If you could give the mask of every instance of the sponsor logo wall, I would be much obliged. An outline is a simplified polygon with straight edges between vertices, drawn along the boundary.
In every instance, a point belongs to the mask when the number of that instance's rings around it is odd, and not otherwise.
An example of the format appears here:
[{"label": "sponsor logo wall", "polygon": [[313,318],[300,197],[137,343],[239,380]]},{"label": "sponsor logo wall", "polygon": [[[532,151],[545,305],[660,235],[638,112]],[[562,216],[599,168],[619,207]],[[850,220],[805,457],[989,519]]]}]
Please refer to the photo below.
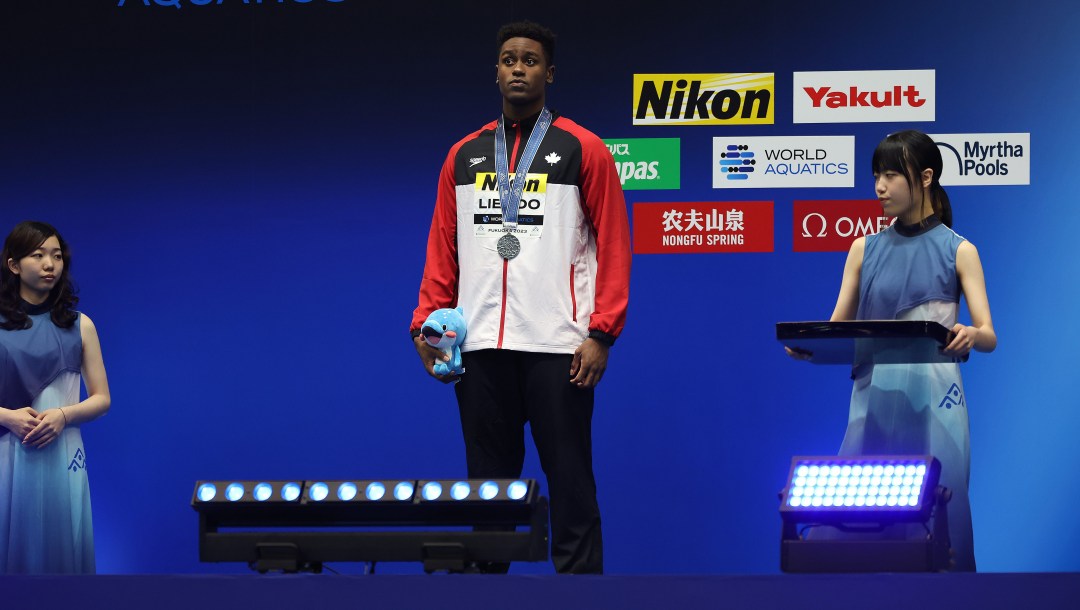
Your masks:
[{"label": "sponsor logo wall", "polygon": [[[712,136],[712,187],[719,189],[762,188],[855,188],[855,135],[790,136],[723,136]],[[792,123],[932,122],[936,120],[936,71],[916,70],[793,72]],[[773,124],[775,91],[773,73],[634,74],[634,125],[728,126]],[[715,203],[635,203],[634,212],[634,253],[678,253],[773,252],[773,202],[754,201]],[[973,133],[969,134],[929,134],[941,150],[944,165],[940,182],[945,186],[988,185],[1025,185],[1030,183],[1030,133]],[[793,200],[792,247],[795,252],[846,251],[854,239],[884,230],[896,220],[883,215],[877,199]],[[680,140],[672,138],[606,140],[625,190],[681,189]],[[870,195],[873,187],[868,183],[860,195]]]}]

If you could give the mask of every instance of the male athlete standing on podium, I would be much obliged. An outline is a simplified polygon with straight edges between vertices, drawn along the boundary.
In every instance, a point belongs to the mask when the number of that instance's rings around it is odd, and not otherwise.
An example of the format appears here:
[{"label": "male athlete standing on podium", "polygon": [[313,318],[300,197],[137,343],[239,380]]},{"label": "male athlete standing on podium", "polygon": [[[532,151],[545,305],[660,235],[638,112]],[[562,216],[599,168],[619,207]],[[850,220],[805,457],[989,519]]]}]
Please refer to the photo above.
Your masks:
[{"label": "male athlete standing on podium", "polygon": [[469,478],[514,478],[520,476],[524,458],[524,426],[528,421],[547,480],[551,511],[553,564],[559,573],[603,573],[601,523],[592,464],[591,427],[595,388],[606,368],[609,349],[623,328],[628,300],[631,252],[625,201],[611,155],[599,137],[545,107],[546,85],[554,81],[554,33],[529,21],[503,26],[498,33],[497,83],[502,97],[502,116],[453,145],[442,168],[418,301],[411,325],[414,343],[428,373],[445,382],[458,378],[435,376],[432,365],[443,354],[425,343],[419,332],[423,321],[434,309],[461,306],[468,325],[462,349],[465,372],[455,387],[460,412]]}]

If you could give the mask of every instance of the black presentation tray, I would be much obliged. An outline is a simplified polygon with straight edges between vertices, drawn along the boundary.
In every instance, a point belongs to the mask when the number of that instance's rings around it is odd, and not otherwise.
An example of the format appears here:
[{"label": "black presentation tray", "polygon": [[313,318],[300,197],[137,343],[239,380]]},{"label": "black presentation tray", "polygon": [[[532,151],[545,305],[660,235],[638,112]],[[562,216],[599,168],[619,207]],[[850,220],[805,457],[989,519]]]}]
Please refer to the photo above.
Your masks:
[{"label": "black presentation tray", "polygon": [[952,340],[952,331],[935,321],[886,321],[841,321],[780,322],[776,324],[777,339],[787,347],[812,354],[808,361],[817,364],[881,364],[958,362],[968,360],[942,355],[941,350]]}]

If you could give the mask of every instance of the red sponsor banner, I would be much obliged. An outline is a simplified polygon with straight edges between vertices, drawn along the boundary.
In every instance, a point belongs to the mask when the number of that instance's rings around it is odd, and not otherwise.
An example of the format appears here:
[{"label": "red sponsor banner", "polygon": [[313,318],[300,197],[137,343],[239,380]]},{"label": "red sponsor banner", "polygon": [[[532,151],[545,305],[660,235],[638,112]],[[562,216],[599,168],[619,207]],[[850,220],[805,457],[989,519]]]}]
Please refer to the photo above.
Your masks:
[{"label": "red sponsor banner", "polygon": [[634,226],[634,253],[640,254],[753,252],[772,252],[774,248],[773,201],[747,201],[736,202],[635,203],[633,207]]},{"label": "red sponsor banner", "polygon": [[875,199],[863,200],[797,200],[793,202],[793,251],[801,252],[847,251],[856,238],[876,233],[890,226],[895,219],[884,215],[879,201]]}]

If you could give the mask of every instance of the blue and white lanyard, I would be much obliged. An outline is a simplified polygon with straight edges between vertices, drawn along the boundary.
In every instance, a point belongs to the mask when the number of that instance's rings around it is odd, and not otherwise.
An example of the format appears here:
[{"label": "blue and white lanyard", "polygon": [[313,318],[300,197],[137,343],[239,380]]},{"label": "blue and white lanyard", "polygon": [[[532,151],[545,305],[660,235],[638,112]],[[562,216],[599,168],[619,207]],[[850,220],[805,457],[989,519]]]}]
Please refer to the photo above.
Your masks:
[{"label": "blue and white lanyard", "polygon": [[503,226],[511,231],[516,228],[520,202],[529,169],[543,138],[552,122],[552,113],[545,107],[541,112],[527,143],[517,167],[512,185],[510,184],[505,137],[504,117],[500,117],[495,134],[495,156],[497,180],[502,214]]}]

